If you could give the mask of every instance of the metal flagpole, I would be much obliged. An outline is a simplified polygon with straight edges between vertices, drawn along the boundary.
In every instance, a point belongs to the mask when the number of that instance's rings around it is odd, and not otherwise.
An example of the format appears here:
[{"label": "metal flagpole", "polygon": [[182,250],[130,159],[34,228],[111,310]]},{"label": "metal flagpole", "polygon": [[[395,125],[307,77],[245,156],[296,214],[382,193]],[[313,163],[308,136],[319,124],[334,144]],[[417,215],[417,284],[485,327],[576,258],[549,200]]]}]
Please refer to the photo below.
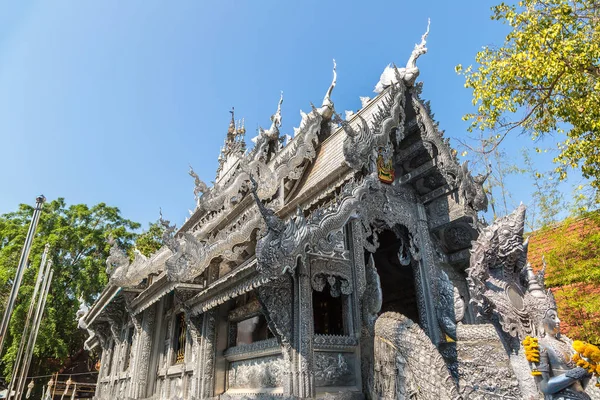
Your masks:
[{"label": "metal flagpole", "polygon": [[40,295],[40,300],[37,307],[33,325],[29,335],[29,338],[27,347],[27,351],[24,358],[24,362],[17,386],[16,395],[15,399],[18,399],[24,389],[26,378],[33,354],[33,352],[44,310],[46,303],[47,297],[53,276],[54,271],[51,268],[52,264],[52,260],[48,260],[47,265],[47,270],[50,272],[44,278],[44,288]]},{"label": "metal flagpole", "polygon": [[42,207],[46,199],[43,195],[36,198],[36,204],[23,249],[21,255],[15,278],[7,304],[7,306],[0,325],[0,356],[1,356],[6,335],[18,292],[20,287],[24,271],[26,269],[28,257],[41,212]]},{"label": "metal flagpole", "polygon": [[19,369],[21,366],[22,358],[27,336],[36,305],[38,302],[38,293],[44,275],[47,275],[46,266],[46,261],[50,246],[49,244],[46,244],[38,273],[34,291],[31,300],[26,320],[17,355],[13,367],[12,375],[8,390],[8,398],[10,398],[12,391],[19,376]]}]

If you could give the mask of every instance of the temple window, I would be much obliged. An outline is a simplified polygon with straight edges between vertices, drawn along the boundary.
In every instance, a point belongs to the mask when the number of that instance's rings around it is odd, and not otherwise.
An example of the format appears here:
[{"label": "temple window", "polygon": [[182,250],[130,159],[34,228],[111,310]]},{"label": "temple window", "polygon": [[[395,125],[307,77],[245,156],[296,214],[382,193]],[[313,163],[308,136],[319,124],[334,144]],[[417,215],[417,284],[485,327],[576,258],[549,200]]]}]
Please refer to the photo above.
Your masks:
[{"label": "temple window", "polygon": [[254,293],[249,293],[236,299],[234,309],[229,312],[229,330],[228,347],[247,345],[274,337],[268,326],[265,316],[262,314],[260,305]]},{"label": "temple window", "polygon": [[313,304],[314,334],[333,335],[344,335],[348,334],[346,324],[344,320],[344,314],[345,304],[348,300],[346,295],[341,295],[337,297],[333,297],[327,289],[322,291],[313,291]]},{"label": "temple window", "polygon": [[185,355],[187,332],[187,327],[185,319],[184,313],[180,313],[176,315],[175,322],[175,327],[174,346],[175,362],[176,364],[183,363],[185,359]]},{"label": "temple window", "polygon": [[236,323],[236,340],[235,345],[237,346],[247,344],[251,344],[255,342],[273,337],[273,336],[268,327],[266,318],[261,314],[245,319]]}]

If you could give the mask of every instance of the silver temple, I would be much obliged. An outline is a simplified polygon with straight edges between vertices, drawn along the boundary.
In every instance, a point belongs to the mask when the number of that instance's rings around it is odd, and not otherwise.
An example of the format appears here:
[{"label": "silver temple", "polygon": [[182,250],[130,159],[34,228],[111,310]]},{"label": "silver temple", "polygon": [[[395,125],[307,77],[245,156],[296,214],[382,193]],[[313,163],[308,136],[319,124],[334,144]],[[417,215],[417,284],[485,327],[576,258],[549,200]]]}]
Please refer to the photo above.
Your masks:
[{"label": "silver temple", "polygon": [[111,280],[94,304],[78,311],[79,327],[88,331],[86,347],[102,353],[95,399],[321,398],[360,399],[534,399],[541,398],[520,346],[523,334],[536,334],[535,310],[545,307],[520,280],[526,254],[522,236],[523,210],[487,228],[478,220],[477,212],[487,208],[482,176],[473,177],[459,161],[431,115],[428,103],[421,100],[416,59],[426,53],[426,33],[411,55],[405,68],[388,67],[381,76],[374,99],[362,98],[363,107],[342,121],[331,98],[337,80],[334,61],[334,77],[321,106],[303,114],[292,139],[280,134],[283,93],[267,130],[261,128],[251,151],[246,150],[244,122],[235,122],[233,110],[215,181],[209,188],[190,167],[195,183],[196,209],[179,230],[162,217],[165,246],[149,258],[137,253],[132,262],[114,241],[106,266]]}]

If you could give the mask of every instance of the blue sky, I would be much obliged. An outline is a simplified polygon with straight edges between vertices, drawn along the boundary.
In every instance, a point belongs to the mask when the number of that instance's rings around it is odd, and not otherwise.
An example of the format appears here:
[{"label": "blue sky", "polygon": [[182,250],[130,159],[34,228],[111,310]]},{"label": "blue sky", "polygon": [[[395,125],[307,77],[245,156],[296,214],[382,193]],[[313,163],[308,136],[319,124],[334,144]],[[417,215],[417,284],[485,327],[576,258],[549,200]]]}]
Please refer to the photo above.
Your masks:
[{"label": "blue sky", "polygon": [[[492,2],[477,0],[456,2],[430,1],[327,2],[323,1],[162,1],[144,0],[60,1],[32,1],[4,2],[0,11],[0,169],[3,176],[0,193],[0,213],[14,211],[20,202],[32,204],[40,192],[50,199],[65,197],[68,203],[106,203],[120,208],[124,216],[144,224],[157,219],[160,206],[167,218],[181,224],[194,204],[192,179],[187,174],[189,162],[207,183],[214,179],[219,151],[226,133],[232,105],[238,118],[245,117],[248,139],[254,136],[257,125],[268,127],[282,89],[284,93],[282,132],[291,134],[300,121],[299,109],[310,110],[310,102],[319,103],[331,80],[332,57],[337,60],[338,80],[333,96],[337,111],[360,109],[359,96],[373,96],[372,90],[385,66],[392,61],[402,67],[431,19],[431,30],[427,45],[429,53],[419,59],[425,99],[430,100],[437,120],[450,138],[465,138],[466,124],[460,116],[472,110],[470,92],[463,87],[464,79],[453,72],[456,64],[470,65],[483,45],[501,44],[507,28],[489,19]],[[513,153],[530,140],[521,136],[506,144]],[[528,201],[527,187],[514,185],[515,200]]]}]

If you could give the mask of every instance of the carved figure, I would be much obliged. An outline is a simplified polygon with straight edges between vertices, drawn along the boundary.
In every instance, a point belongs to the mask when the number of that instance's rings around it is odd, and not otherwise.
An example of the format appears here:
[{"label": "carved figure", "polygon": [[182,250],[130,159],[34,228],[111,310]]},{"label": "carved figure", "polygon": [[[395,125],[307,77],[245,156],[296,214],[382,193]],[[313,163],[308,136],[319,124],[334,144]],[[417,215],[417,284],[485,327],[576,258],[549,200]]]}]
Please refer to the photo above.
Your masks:
[{"label": "carved figure", "polygon": [[576,366],[572,358],[574,352],[571,339],[560,336],[560,322],[552,299],[541,321],[540,332],[542,336],[539,340],[539,362],[536,366],[541,375],[536,376],[536,380],[546,400],[587,400],[591,399],[589,395],[585,393],[585,389],[591,377],[584,368]]},{"label": "carved figure", "polygon": [[472,177],[468,167],[468,161],[465,161],[462,165],[459,181],[459,192],[465,204],[476,211],[482,211],[486,212],[488,208],[488,199],[483,186],[484,183],[491,173],[491,171],[484,175],[477,175],[476,177]]},{"label": "carved figure", "polygon": [[[426,54],[428,50],[426,47],[426,40],[429,33],[430,21],[429,18],[426,32],[422,36],[421,42],[415,46],[407,62],[406,67],[397,69],[395,65],[388,65],[384,70],[374,90],[375,93],[381,93],[388,87],[397,82],[401,79],[409,87],[413,86],[419,74],[419,70],[416,64],[417,59],[422,55]],[[398,70],[399,74],[396,74],[396,69]]]},{"label": "carved figure", "polygon": [[196,174],[191,165],[190,166],[189,175],[194,178],[194,193],[197,206],[198,208],[200,205],[200,198],[204,193],[208,192],[208,187],[206,183],[201,180],[197,174]]}]

